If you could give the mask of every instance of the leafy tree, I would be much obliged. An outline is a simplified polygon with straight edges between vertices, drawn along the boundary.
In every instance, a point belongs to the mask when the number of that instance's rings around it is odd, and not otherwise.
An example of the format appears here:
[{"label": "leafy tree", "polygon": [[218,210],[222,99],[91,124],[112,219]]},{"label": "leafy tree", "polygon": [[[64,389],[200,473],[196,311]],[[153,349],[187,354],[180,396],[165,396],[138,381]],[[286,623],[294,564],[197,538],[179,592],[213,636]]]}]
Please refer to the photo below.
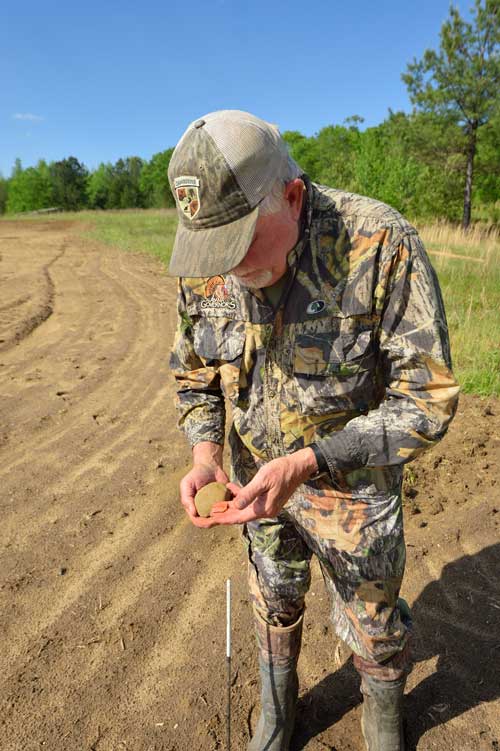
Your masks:
[{"label": "leafy tree", "polygon": [[[488,205],[500,200],[500,100],[496,111],[489,121],[481,131],[481,136],[478,140],[477,161],[476,197],[478,201]],[[500,216],[499,210],[492,207],[491,217],[493,221],[500,221]]]},{"label": "leafy tree", "polygon": [[476,0],[472,24],[464,21],[455,7],[450,7],[450,17],[441,27],[439,52],[426,50],[422,60],[410,63],[402,77],[408,88],[411,100],[415,107],[422,111],[448,117],[461,126],[465,139],[465,152],[466,160],[464,181],[463,226],[465,230],[470,225],[474,164],[477,148],[478,130],[488,123],[494,112],[498,101],[498,89],[500,82],[500,5],[499,0]]},{"label": "leafy tree", "polygon": [[409,115],[402,112],[395,113],[389,110],[389,117],[375,129],[369,129],[363,135],[369,138],[371,130],[376,130],[379,135],[378,143],[381,163],[384,167],[384,176],[379,179],[380,198],[413,217],[428,218],[439,216],[451,220],[459,220],[462,198],[461,171],[464,160],[459,152],[462,141],[461,129],[447,118],[427,113],[415,112]]},{"label": "leafy tree", "polygon": [[291,156],[297,163],[308,175],[313,181],[319,181],[319,177],[321,168],[319,151],[317,141],[314,137],[309,138],[305,136],[298,131],[285,131],[282,135],[288,145]]},{"label": "leafy tree", "polygon": [[358,128],[361,118],[354,116],[345,121],[344,126],[326,126],[314,137],[308,138],[295,131],[288,131],[284,135],[293,156],[313,180],[346,190],[372,196],[393,206],[409,216],[423,218],[438,216],[452,220],[459,219],[462,199],[460,177],[463,159],[459,151],[463,142],[463,135],[459,126],[443,116],[416,112],[410,115],[402,112],[395,113],[390,110],[388,118],[379,125],[361,132]]},{"label": "leafy tree", "polygon": [[8,181],[0,175],[0,215],[5,213],[6,209],[7,200],[8,192]]},{"label": "leafy tree", "polygon": [[347,190],[355,190],[355,167],[356,155],[359,150],[362,136],[356,124],[361,120],[358,116],[354,116],[355,124],[348,127],[330,125],[320,130],[316,138],[318,159],[320,165],[319,172],[319,179],[321,183]]},{"label": "leafy tree", "polygon": [[85,166],[74,157],[72,156],[57,162],[51,163],[50,170],[54,200],[55,205],[65,210],[78,210],[85,206],[87,201],[87,184],[88,172]]},{"label": "leafy tree", "polygon": [[122,207],[137,207],[139,208],[144,206],[143,196],[140,187],[140,179],[144,163],[140,157],[135,156],[125,159],[125,169],[128,179],[125,184],[122,193]]},{"label": "leafy tree", "polygon": [[8,213],[16,213],[36,210],[53,206],[53,193],[49,166],[41,159],[36,166],[23,170],[16,159],[16,165],[9,183],[6,209]]},{"label": "leafy tree", "polygon": [[143,196],[140,187],[140,179],[144,161],[138,157],[129,157],[125,159],[119,159],[112,168],[108,207],[121,209],[126,208],[140,208],[144,206]]},{"label": "leafy tree", "polygon": [[142,192],[146,206],[159,208],[166,207],[175,207],[175,201],[171,192],[168,179],[168,168],[172,154],[175,149],[171,148],[153,155],[150,161],[144,164],[140,179],[140,188]]},{"label": "leafy tree", "polygon": [[415,192],[415,184],[419,176],[420,168],[416,161],[408,157],[402,144],[395,138],[391,139],[387,132],[382,126],[367,129],[360,141],[358,154],[354,166],[357,192],[377,198],[406,213],[411,210]]},{"label": "leafy tree", "polygon": [[109,163],[101,163],[95,171],[89,175],[87,182],[87,196],[88,202],[91,208],[102,209],[110,208],[110,196],[113,177],[113,166]]}]

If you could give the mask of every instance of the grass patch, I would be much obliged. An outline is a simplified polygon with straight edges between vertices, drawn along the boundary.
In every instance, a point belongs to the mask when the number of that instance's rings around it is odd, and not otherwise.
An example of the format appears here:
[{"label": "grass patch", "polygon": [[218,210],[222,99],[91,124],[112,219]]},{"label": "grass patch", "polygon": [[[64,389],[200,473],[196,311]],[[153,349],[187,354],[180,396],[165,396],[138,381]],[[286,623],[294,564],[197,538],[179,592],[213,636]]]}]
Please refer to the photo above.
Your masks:
[{"label": "grass patch", "polygon": [[[477,225],[467,233],[446,223],[424,225],[416,223],[439,278],[444,298],[450,334],[454,370],[463,392],[476,394],[483,397],[500,396],[500,227],[493,225]],[[42,216],[18,217],[23,221],[43,221],[76,220],[82,222],[82,233],[99,241],[130,251],[146,252],[157,256],[166,266],[169,261],[177,224],[176,210],[124,210],[120,211],[89,211]],[[441,253],[457,255],[465,258],[449,257]]]},{"label": "grass patch", "polygon": [[32,214],[8,216],[3,217],[4,221],[43,222],[76,221],[82,224],[80,234],[127,251],[149,253],[159,258],[168,267],[177,225],[176,209],[140,210],[128,209],[125,210],[64,212],[42,215]]},{"label": "grass patch", "polygon": [[177,218],[175,210],[141,210],[137,211],[109,212],[101,212],[92,218],[92,226],[84,231],[85,235],[110,245],[118,247],[124,250],[149,253],[159,258],[167,267],[169,262],[174,240],[177,223]]},{"label": "grass patch", "polygon": [[[493,395],[500,396],[500,233],[498,227],[477,226],[466,234],[461,229],[442,224],[430,226],[418,226],[419,231],[430,253],[430,257],[438,275],[445,303],[451,342],[454,370],[463,392],[476,394],[485,397]],[[440,253],[449,253],[474,258],[478,260],[450,258]]]}]

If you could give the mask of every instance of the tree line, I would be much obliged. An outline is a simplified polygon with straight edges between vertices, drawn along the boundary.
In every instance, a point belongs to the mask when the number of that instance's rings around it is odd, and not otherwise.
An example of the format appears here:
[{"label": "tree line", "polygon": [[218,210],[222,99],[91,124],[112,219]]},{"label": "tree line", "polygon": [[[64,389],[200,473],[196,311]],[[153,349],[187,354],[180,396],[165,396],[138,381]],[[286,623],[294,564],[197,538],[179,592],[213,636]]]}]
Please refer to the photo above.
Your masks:
[{"label": "tree line", "polygon": [[92,172],[74,156],[50,163],[40,160],[36,166],[23,169],[21,162],[17,159],[10,179],[0,178],[0,213],[19,213],[49,208],[56,208],[66,211],[76,211],[87,208],[94,209],[112,209],[164,207],[173,207],[175,203],[168,184],[167,171],[173,148],[155,154],[149,162],[137,156],[120,159],[114,164],[102,163]]},{"label": "tree line", "polygon": [[[445,219],[456,222],[462,218],[467,165],[467,137],[462,128],[449,117],[428,113],[390,113],[385,121],[376,127],[360,130],[361,118],[354,116],[343,124],[324,126],[315,136],[307,137],[297,131],[284,131],[284,136],[293,157],[313,181],[376,198],[393,206],[409,217]],[[24,169],[17,160],[10,179],[0,179],[0,212],[17,213],[55,207],[65,210],[147,208],[173,207],[175,203],[168,184],[167,170],[173,148],[155,154],[149,161],[136,156],[119,159],[115,164],[103,163],[91,172],[74,156],[52,163],[40,160],[36,166]],[[494,222],[500,220],[500,106],[477,137],[472,203],[480,212],[481,218]]]},{"label": "tree line", "polygon": [[[467,23],[453,6],[441,29],[439,50],[426,50],[421,60],[413,60],[402,75],[413,106],[412,114],[389,111],[387,118],[379,125],[361,130],[362,118],[354,114],[341,125],[328,125],[310,138],[294,130],[283,133],[293,157],[314,181],[376,198],[393,206],[411,218],[441,218],[453,221],[461,220],[464,228],[469,226],[474,205],[476,218],[500,222],[500,0],[475,0],[471,21]],[[119,159],[115,164],[102,163],[92,172],[74,156],[48,164],[41,159],[35,167],[24,169],[18,159],[9,179],[0,178],[0,213],[15,213],[53,207],[65,210],[171,207],[175,205],[168,183],[167,170],[173,148],[155,154],[149,161],[136,156]]]}]

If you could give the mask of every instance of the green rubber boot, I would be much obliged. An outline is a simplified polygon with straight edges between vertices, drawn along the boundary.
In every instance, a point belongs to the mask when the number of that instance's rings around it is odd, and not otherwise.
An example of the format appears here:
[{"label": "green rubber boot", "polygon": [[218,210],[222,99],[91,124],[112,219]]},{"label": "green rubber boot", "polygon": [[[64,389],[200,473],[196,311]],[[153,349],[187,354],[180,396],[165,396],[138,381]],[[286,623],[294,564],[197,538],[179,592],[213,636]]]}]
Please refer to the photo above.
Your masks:
[{"label": "green rubber boot", "polygon": [[256,632],[259,649],[259,662],[261,682],[261,712],[254,735],[248,747],[248,751],[288,751],[294,727],[298,688],[297,663],[300,650],[303,617],[289,627],[277,627],[269,625],[256,614],[255,618]]},{"label": "green rubber boot", "polygon": [[[405,751],[405,746],[402,716],[403,695],[407,677],[412,668],[410,639],[413,628],[410,610],[407,602],[402,598],[398,598],[397,604],[405,627],[410,633],[410,638],[405,648],[398,657],[383,665],[371,664],[354,655],[354,664],[361,677],[361,690],[363,694],[363,703],[361,724],[367,751]],[[382,668],[386,680],[382,680],[379,675]]]},{"label": "green rubber boot", "polygon": [[361,725],[367,751],[405,751],[402,717],[402,705],[406,675],[396,680],[390,681],[379,680],[368,674],[363,674],[361,688],[363,695],[363,704]]}]

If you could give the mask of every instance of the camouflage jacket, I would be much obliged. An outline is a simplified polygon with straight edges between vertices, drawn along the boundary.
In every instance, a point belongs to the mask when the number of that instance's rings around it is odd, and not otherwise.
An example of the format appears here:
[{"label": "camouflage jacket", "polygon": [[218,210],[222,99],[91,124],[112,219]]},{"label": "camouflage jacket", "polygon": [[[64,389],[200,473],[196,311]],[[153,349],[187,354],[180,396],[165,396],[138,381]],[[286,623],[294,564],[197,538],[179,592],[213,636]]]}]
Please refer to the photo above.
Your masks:
[{"label": "camouflage jacket", "polygon": [[[180,278],[178,290],[179,322],[170,362],[178,385],[179,424],[192,445],[202,441],[224,442],[225,396],[232,409],[231,443],[234,467],[286,455],[316,441],[331,468],[357,487],[358,483],[387,491],[400,485],[402,465],[439,440],[444,434],[456,408],[458,387],[452,373],[446,320],[438,282],[416,230],[397,211],[378,201],[311,183],[305,178],[307,193],[305,217],[299,241],[288,257],[289,279],[275,310],[261,290],[248,290],[229,274],[208,278]],[[253,472],[246,472],[236,472],[237,479],[246,481]]]}]

